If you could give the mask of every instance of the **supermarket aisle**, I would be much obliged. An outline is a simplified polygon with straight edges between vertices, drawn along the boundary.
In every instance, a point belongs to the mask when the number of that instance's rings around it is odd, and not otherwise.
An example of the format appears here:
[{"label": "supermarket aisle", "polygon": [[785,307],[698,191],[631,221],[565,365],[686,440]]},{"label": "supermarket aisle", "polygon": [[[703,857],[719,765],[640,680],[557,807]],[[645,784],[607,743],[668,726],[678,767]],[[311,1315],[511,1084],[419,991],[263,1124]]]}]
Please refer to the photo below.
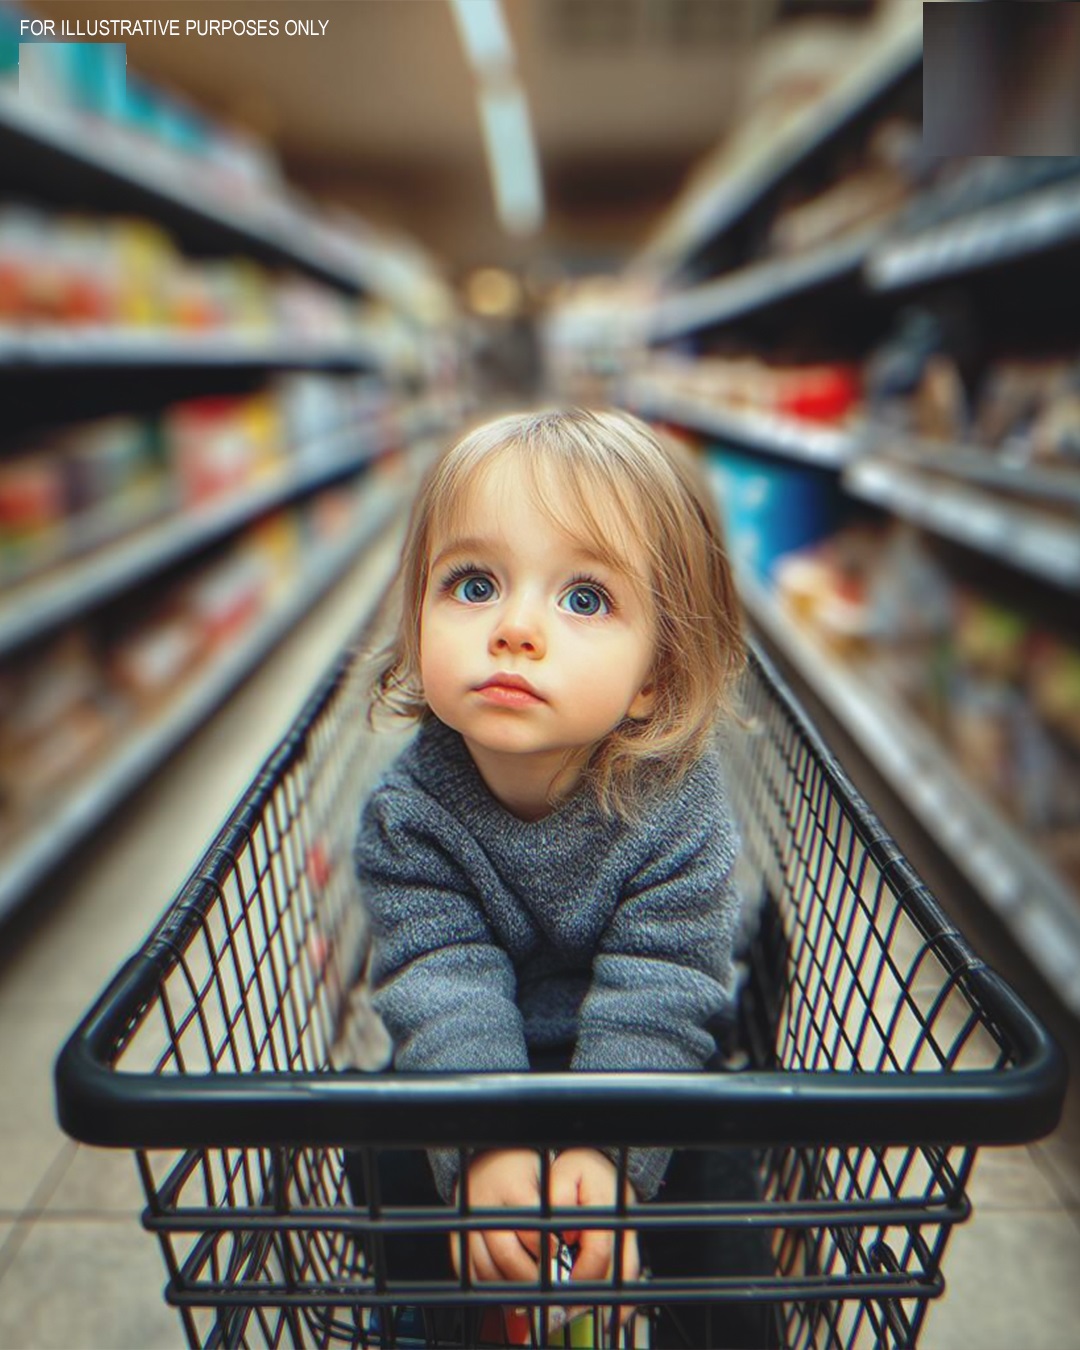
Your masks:
[{"label": "supermarket aisle", "polygon": [[162,1302],[163,1271],[157,1246],[137,1225],[142,1194],[131,1155],[76,1147],[55,1124],[51,1078],[52,1060],[75,1022],[127,954],[140,943],[266,754],[388,579],[401,539],[393,528],[355,566],[251,679],[242,692],[199,732],[105,829],[55,886],[61,899],[50,911],[28,915],[0,970],[0,1329],[2,1350],[79,1346],[87,1350],[150,1350],[182,1344],[179,1318]]}]

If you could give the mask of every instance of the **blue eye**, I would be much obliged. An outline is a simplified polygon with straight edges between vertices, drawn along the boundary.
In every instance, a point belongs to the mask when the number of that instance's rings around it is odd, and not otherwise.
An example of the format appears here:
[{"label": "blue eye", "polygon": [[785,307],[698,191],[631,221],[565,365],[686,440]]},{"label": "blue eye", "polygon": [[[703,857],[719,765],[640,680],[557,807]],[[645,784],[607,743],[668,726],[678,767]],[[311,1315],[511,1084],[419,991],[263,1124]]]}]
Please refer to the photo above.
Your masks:
[{"label": "blue eye", "polygon": [[560,606],[575,615],[589,617],[608,612],[610,607],[606,597],[598,588],[591,585],[578,584],[573,586],[561,597]]},{"label": "blue eye", "polygon": [[488,602],[495,594],[495,587],[491,579],[482,575],[472,574],[457,581],[451,588],[451,594],[454,598],[469,604],[478,604]]}]

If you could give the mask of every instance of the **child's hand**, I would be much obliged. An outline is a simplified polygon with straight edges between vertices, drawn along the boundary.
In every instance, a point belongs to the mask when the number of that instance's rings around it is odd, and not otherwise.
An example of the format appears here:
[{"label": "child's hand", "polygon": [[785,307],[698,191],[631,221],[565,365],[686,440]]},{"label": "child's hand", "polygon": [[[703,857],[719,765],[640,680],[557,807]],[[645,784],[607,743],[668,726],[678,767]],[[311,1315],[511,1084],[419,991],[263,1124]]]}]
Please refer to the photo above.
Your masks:
[{"label": "child's hand", "polygon": [[[461,1273],[463,1237],[467,1242],[469,1275],[475,1281],[512,1281],[537,1282],[539,1277],[539,1234],[534,1230],[474,1230],[468,1234],[451,1234],[451,1255],[456,1275]],[[539,1208],[540,1159],[538,1154],[532,1150],[506,1149],[482,1153],[473,1159],[468,1168],[468,1195],[470,1209],[499,1208]]]},{"label": "child's hand", "polygon": [[[615,1209],[618,1173],[613,1161],[595,1149],[579,1148],[565,1151],[556,1158],[551,1168],[551,1202],[553,1207],[592,1206]],[[615,1235],[611,1230],[585,1229],[563,1232],[564,1241],[579,1248],[571,1276],[572,1280],[609,1282],[613,1279],[615,1252]],[[636,1232],[626,1229],[623,1234],[621,1265],[623,1282],[632,1283],[640,1277],[640,1262]],[[632,1307],[619,1308],[619,1324],[624,1324],[637,1310]],[[627,1183],[626,1198],[628,1205],[637,1202],[632,1187]]]}]

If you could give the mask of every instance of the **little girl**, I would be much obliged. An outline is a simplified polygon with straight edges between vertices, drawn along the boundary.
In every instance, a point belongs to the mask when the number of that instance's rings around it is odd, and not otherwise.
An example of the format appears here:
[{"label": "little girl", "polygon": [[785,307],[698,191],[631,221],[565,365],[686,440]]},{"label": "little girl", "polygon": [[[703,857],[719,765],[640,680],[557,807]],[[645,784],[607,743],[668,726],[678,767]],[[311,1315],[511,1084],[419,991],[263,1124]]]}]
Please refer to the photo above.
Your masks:
[{"label": "little girl", "polygon": [[[374,705],[419,722],[419,733],[379,784],[363,812],[357,848],[358,869],[372,918],[374,1000],[393,1041],[399,1071],[683,1071],[701,1069],[716,1051],[711,1026],[731,1008],[731,949],[738,916],[731,876],[737,848],[713,734],[729,708],[744,655],[735,589],[710,495],[689,454],[663,442],[640,420],[617,412],[549,411],[499,418],[468,435],[435,466],[417,499],[403,556],[401,619],[374,686]],[[469,1162],[469,1202],[478,1207],[539,1206],[540,1157],[525,1148],[484,1152]],[[454,1240],[454,1269],[465,1259],[473,1280],[538,1280],[538,1234],[490,1230]],[[554,1205],[615,1205],[617,1167],[602,1151],[577,1148],[558,1154],[550,1169]],[[610,1233],[583,1230],[572,1279],[610,1278],[614,1244]],[[656,1196],[671,1158],[668,1150],[640,1149],[629,1154],[634,1203]],[[457,1152],[431,1154],[434,1181],[444,1201],[455,1199]],[[420,1154],[411,1154],[412,1178],[390,1184],[422,1204],[432,1176],[415,1174]],[[637,1241],[624,1240],[624,1279],[639,1274]]]}]

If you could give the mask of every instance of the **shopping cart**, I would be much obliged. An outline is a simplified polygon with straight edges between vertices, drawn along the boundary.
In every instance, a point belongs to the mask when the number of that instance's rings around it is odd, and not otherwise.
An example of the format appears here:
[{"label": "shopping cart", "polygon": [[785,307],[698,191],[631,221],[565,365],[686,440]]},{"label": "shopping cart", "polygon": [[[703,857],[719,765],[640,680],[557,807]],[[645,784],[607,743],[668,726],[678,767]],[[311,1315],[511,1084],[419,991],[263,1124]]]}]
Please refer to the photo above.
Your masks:
[{"label": "shopping cart", "polygon": [[[593,1311],[569,1329],[575,1343],[602,1343],[611,1307],[641,1304],[623,1344],[676,1339],[683,1308],[705,1308],[721,1345],[726,1316],[741,1305],[767,1308],[768,1339],[789,1349],[914,1346],[928,1301],[943,1291],[942,1258],[952,1227],[970,1214],[966,1189],[978,1145],[1029,1141],[1054,1127],[1065,1088],[1061,1056],[1040,1025],[953,928],[759,654],[746,675],[745,727],[732,732],[730,779],[744,841],[741,887],[756,899],[742,955],[738,1026],[722,1072],[689,1074],[402,1076],[347,1067],[379,1063],[386,1048],[363,994],[366,930],[352,875],[351,848],[360,802],[388,749],[367,728],[355,662],[345,656],[258,777],[145,945],[123,968],[71,1037],[56,1066],[59,1115],[67,1132],[91,1144],[133,1148],[146,1190],[145,1227],[159,1237],[168,1276],[166,1291],[193,1346],[559,1343],[547,1315],[568,1301],[543,1262],[541,1285],[513,1287],[401,1279],[382,1258],[394,1234],[497,1226],[467,1204],[409,1209],[380,1200],[378,1156],[383,1148],[529,1145],[547,1151],[580,1144],[627,1147],[664,1144],[751,1159],[756,1181],[752,1195],[590,1212],[592,1226],[647,1235],[655,1229],[757,1236],[768,1268],[578,1286],[574,1301]],[[541,1229],[546,1245],[582,1215],[499,1212],[502,1225]],[[368,1181],[363,1202],[346,1183],[347,1156]]]}]

